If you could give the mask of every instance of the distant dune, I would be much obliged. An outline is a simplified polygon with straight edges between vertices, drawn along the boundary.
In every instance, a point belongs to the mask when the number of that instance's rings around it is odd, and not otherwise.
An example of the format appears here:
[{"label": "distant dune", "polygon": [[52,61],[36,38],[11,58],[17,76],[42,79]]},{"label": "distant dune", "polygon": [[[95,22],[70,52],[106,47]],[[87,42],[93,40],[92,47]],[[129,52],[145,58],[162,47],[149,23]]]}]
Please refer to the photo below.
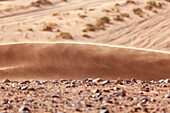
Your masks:
[{"label": "distant dune", "polygon": [[0,61],[0,78],[2,79],[6,78],[15,79],[58,79],[62,78],[73,79],[80,79],[90,77],[98,77],[108,79],[115,79],[119,77],[126,79],[134,78],[148,80],[166,78],[170,77],[170,20],[169,22],[170,14],[170,4],[169,0],[152,1],[148,0],[69,0],[66,1],[62,0],[45,0],[41,1],[33,0],[28,1],[20,0],[11,0],[9,1],[1,1],[0,4]]},{"label": "distant dune", "polygon": [[57,79],[61,78],[74,79],[80,79],[90,77],[98,77],[108,79],[115,79],[119,77],[125,79],[131,78],[133,77],[139,79],[148,80],[166,78],[170,75],[170,53],[166,52],[154,51],[144,50],[122,47],[102,45],[91,44],[85,43],[20,43],[18,44],[8,44],[0,45],[0,78],[2,79],[6,78],[15,79]]}]

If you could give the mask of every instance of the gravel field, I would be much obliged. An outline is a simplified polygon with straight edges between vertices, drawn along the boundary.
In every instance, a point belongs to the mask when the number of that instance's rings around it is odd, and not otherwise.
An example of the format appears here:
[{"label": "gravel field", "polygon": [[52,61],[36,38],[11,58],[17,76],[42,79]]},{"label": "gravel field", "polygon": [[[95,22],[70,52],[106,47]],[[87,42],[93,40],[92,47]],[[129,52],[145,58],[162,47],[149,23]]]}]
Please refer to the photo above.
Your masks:
[{"label": "gravel field", "polygon": [[136,80],[133,78],[130,80],[123,80],[119,79],[115,80],[103,80],[99,78],[94,79],[92,78],[88,78],[83,80],[66,80],[62,79],[58,80],[42,81],[35,80],[17,81],[12,81],[8,79],[4,79],[0,84],[0,109],[1,113],[9,112],[13,113],[20,112],[28,113],[33,112],[66,113],[79,112],[96,113],[132,113],[136,112],[161,113],[170,113],[170,79],[164,79],[157,81],[146,81]]}]

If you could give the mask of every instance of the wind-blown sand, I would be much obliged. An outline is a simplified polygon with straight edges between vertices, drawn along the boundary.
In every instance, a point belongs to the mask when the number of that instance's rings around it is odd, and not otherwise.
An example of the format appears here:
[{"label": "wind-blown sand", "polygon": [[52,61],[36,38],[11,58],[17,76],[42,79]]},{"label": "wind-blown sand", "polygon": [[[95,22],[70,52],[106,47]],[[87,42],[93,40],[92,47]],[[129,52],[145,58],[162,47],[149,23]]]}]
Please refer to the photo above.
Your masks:
[{"label": "wind-blown sand", "polygon": [[19,43],[6,45],[0,45],[1,50],[0,51],[1,56],[0,57],[0,71],[1,79],[7,78],[14,79],[57,79],[61,78],[74,79],[82,79],[88,77],[96,78],[115,79],[119,77],[124,78],[122,79],[134,78],[146,80],[150,80],[154,79],[156,80],[169,77],[170,69],[169,71],[170,65],[170,53],[168,52],[154,51],[130,48],[114,46],[109,46],[101,44],[79,43],[64,43]]}]

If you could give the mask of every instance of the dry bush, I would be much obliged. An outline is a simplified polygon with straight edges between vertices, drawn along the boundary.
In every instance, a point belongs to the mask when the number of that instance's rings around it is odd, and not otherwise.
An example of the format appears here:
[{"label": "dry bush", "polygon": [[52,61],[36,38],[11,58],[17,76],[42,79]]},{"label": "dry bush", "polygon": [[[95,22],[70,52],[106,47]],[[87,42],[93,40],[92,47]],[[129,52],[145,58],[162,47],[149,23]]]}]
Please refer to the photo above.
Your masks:
[{"label": "dry bush", "polygon": [[113,19],[116,21],[124,21],[123,17],[120,15],[116,15]]},{"label": "dry bush", "polygon": [[166,0],[164,1],[170,2],[170,0]]},{"label": "dry bush", "polygon": [[154,7],[150,5],[146,5],[145,8],[147,10],[152,10],[153,8]]},{"label": "dry bush", "polygon": [[87,15],[78,14],[79,17],[83,19],[87,17]]},{"label": "dry bush", "polygon": [[86,34],[82,34],[82,37],[89,38],[90,38],[92,37]]},{"label": "dry bush", "polygon": [[15,31],[22,32],[22,29],[18,29]]},{"label": "dry bush", "polygon": [[127,0],[126,3],[129,4],[136,4],[136,2],[132,0]]},{"label": "dry bush", "polygon": [[125,13],[121,13],[119,14],[123,17],[129,18],[130,17],[129,14]]},{"label": "dry bush", "polygon": [[162,3],[154,1],[148,1],[147,4],[156,8],[162,8],[164,4],[165,3]]},{"label": "dry bush", "polygon": [[107,9],[103,9],[102,12],[110,13],[111,11]]},{"label": "dry bush", "polygon": [[158,13],[158,11],[156,10],[152,10],[153,13]]},{"label": "dry bush", "polygon": [[53,31],[54,28],[58,26],[56,23],[50,23],[46,24],[46,22],[43,27],[43,31]]},{"label": "dry bush", "polygon": [[35,2],[31,2],[31,6],[38,7],[40,7],[40,5],[53,5],[51,4],[53,3],[48,0],[38,0]]},{"label": "dry bush", "polygon": [[60,14],[56,13],[53,13],[52,16],[58,16]]},{"label": "dry bush", "polygon": [[86,24],[86,28],[82,31],[84,32],[91,31],[95,31],[96,30],[96,26],[91,24]]},{"label": "dry bush", "polygon": [[105,16],[103,17],[102,17],[98,20],[97,21],[95,25],[90,24],[86,24],[86,27],[83,31],[83,32],[92,31],[103,29],[104,29],[104,26],[107,22],[107,24],[111,22],[110,21],[109,17]]},{"label": "dry bush", "polygon": [[32,28],[28,28],[27,31],[33,31],[33,29]]},{"label": "dry bush", "polygon": [[58,38],[60,37],[64,39],[73,39],[73,38],[70,33],[66,32],[61,32],[60,34],[55,37]]},{"label": "dry bush", "polygon": [[12,11],[12,8],[7,8],[3,11],[9,12]]},{"label": "dry bush", "polygon": [[134,8],[133,10],[134,14],[138,15],[139,17],[143,17],[142,14],[143,12],[141,8]]},{"label": "dry bush", "polygon": [[96,28],[99,29],[104,29],[103,25],[104,26],[107,22],[107,24],[111,22],[110,21],[109,17],[105,16],[103,17],[102,17],[98,20],[97,20],[96,24]]}]

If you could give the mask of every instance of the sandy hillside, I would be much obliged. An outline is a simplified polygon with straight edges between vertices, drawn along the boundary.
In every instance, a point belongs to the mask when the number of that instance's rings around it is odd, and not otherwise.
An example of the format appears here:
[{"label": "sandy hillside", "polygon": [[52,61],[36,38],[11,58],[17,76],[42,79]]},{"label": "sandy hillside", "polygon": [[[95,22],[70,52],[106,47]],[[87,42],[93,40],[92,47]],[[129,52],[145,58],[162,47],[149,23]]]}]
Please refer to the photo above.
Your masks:
[{"label": "sandy hillside", "polygon": [[169,0],[156,1],[142,0],[134,0],[136,1],[128,0],[69,0],[65,1],[61,0],[55,0],[51,1],[45,0],[31,0],[27,1],[19,0],[13,0],[11,1],[5,0],[0,2],[0,39],[1,43],[0,48],[0,67],[1,79],[8,77],[9,78],[43,78],[47,79],[64,77],[65,78],[70,78],[71,76],[78,79],[90,76],[112,79],[119,77],[128,78],[149,79],[147,80],[165,78],[169,77],[169,58],[170,20],[169,22],[170,14],[170,4]]}]

